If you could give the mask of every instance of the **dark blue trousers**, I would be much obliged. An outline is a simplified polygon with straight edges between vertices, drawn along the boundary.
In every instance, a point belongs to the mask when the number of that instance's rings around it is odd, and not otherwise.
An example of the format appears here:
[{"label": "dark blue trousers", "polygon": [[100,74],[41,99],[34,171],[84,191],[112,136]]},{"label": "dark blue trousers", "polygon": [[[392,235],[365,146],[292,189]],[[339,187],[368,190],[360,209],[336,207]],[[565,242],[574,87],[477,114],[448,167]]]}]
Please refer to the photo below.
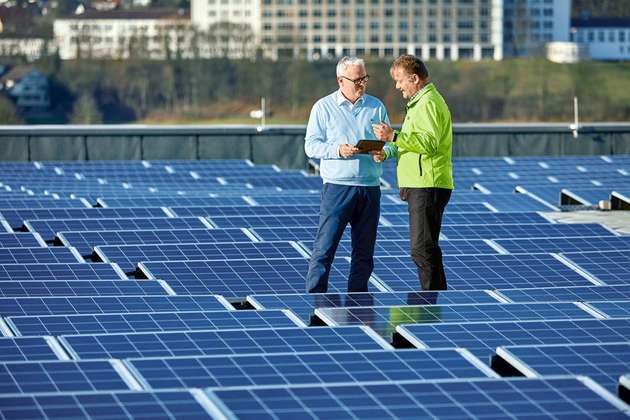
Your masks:
[{"label": "dark blue trousers", "polygon": [[326,183],[323,187],[322,191],[318,232],[314,242],[312,255],[307,276],[307,290],[311,293],[322,293],[327,292],[330,271],[340,239],[349,222],[351,226],[352,252],[350,273],[348,279],[348,292],[364,292],[368,290],[368,282],[374,266],[373,255],[378,223],[380,215],[380,200],[381,194],[379,186],[351,186]]}]

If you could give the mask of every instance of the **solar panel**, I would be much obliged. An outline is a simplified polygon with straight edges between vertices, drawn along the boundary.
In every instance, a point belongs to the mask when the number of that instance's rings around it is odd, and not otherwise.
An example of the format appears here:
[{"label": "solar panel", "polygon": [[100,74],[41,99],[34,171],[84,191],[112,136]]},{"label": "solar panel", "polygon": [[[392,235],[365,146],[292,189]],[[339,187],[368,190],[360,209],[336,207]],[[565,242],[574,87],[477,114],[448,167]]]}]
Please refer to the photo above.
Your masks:
[{"label": "solar panel", "polygon": [[[318,227],[314,225],[306,227],[268,227],[270,228],[261,227],[249,228],[248,231],[255,237],[262,241],[285,241],[289,240],[300,241],[310,245],[314,239],[317,232]],[[376,243],[385,240],[409,240],[409,234],[408,230],[400,227],[378,226]],[[351,229],[347,227],[342,237],[343,240],[351,240],[350,233]]]},{"label": "solar panel", "polygon": [[111,218],[135,218],[164,217],[168,215],[163,208],[156,207],[154,208],[69,208],[47,209],[23,209],[1,210],[0,213],[10,223],[13,228],[20,228],[25,220],[58,219],[88,219]]},{"label": "solar panel", "polygon": [[133,295],[160,295],[173,294],[165,283],[160,280],[156,281],[123,281],[118,279],[112,280],[73,281],[57,280],[31,281],[20,282],[12,280],[8,281],[0,281],[0,297],[27,297],[56,296],[110,296]]},{"label": "solar panel", "polygon": [[516,224],[494,225],[446,225],[442,227],[441,232],[447,239],[464,239],[483,238],[487,239],[504,238],[529,238],[552,237],[572,237],[595,236],[618,236],[600,224],[559,224]]},{"label": "solar panel", "polygon": [[[480,201],[489,205],[498,212],[524,212],[545,211],[558,210],[555,208],[538,201],[526,194],[520,194],[513,193],[511,194],[501,193],[495,194],[484,194],[482,199],[474,198],[466,198],[466,201]],[[464,200],[451,199],[451,203],[449,205],[456,203],[465,202]]]},{"label": "solar panel", "polygon": [[126,362],[139,378],[144,389],[200,387],[225,387],[309,384],[353,383],[369,381],[439,379],[495,377],[495,373],[486,366],[463,350],[449,349],[438,350],[383,350],[355,352],[297,353],[288,354],[166,358],[160,359],[131,359]]},{"label": "solar panel", "polygon": [[412,345],[419,348],[463,347],[484,361],[489,362],[497,346],[514,345],[567,344],[613,342],[626,340],[630,331],[630,319],[602,320],[595,319],[543,320],[525,321],[502,321],[432,324],[399,325],[396,329],[397,333]]},{"label": "solar panel", "polygon": [[0,233],[0,248],[34,247],[46,247],[46,244],[39,234],[17,232],[19,233]]},{"label": "solar panel", "polygon": [[595,301],[588,301],[589,306],[593,307],[598,311],[609,317],[616,318],[626,317],[630,317],[630,300],[626,300],[612,301],[599,302]]},{"label": "solar panel", "polygon": [[15,361],[57,360],[62,359],[68,359],[68,357],[53,337],[0,337],[0,361],[4,362]]},{"label": "solar panel", "polygon": [[315,215],[319,213],[319,205],[289,205],[263,206],[241,205],[242,206],[220,207],[222,206],[208,207],[171,207],[170,210],[179,217],[188,216],[220,217],[227,216],[269,216],[292,215]]},{"label": "solar panel", "polygon": [[361,351],[387,348],[391,349],[390,345],[380,338],[369,328],[359,327],[343,327],[339,328],[319,327],[305,328],[244,329],[236,330],[208,331],[186,331],[159,333],[144,333],[97,335],[70,335],[61,337],[60,340],[73,359],[160,357],[210,355],[222,355],[324,351]]},{"label": "solar panel", "polygon": [[617,389],[617,382],[620,375],[627,371],[630,358],[630,342],[625,342],[602,344],[571,344],[524,346],[506,346],[497,348],[497,355],[499,356],[524,375],[528,377],[538,377],[542,375],[563,375],[567,374],[588,376],[614,394]]},{"label": "solar panel", "polygon": [[[306,291],[305,277],[308,270],[309,261],[305,258],[297,259],[238,260],[147,262],[139,264],[138,269],[148,278],[158,278],[167,281],[170,287],[178,294],[202,294],[207,293],[223,295],[227,298],[239,298],[258,293],[301,293]],[[346,289],[349,263],[343,259],[337,259],[331,269],[329,280],[329,289],[333,292],[339,292]],[[373,283],[373,287],[379,287]]]},{"label": "solar panel", "polygon": [[404,292],[388,293],[390,292],[336,294],[332,293],[324,294],[285,294],[251,295],[247,297],[247,301],[256,309],[289,309],[300,317],[305,323],[309,323],[315,308],[322,307],[384,306],[402,305],[407,304],[411,305],[454,304],[479,303],[494,303],[498,301],[484,290],[474,290],[476,291]]},{"label": "solar panel", "polygon": [[561,255],[577,265],[578,267],[606,284],[628,284],[630,277],[630,252],[619,250],[613,251],[584,252],[578,253],[562,253]]},{"label": "solar panel", "polygon": [[521,303],[505,304],[500,303],[482,304],[445,305],[403,306],[363,307],[335,308],[317,308],[314,314],[326,324],[331,326],[354,325],[363,325],[370,326],[383,337],[391,337],[397,325],[405,324],[456,323],[480,321],[523,320],[535,319],[539,320],[560,319],[583,319],[594,318],[593,314],[583,309],[579,304],[561,303]]},{"label": "solar panel", "polygon": [[121,362],[113,360],[77,361],[37,361],[0,363],[0,394],[19,394],[39,392],[107,391],[127,390],[132,389],[140,390],[138,385]]},{"label": "solar panel", "polygon": [[609,301],[630,299],[630,285],[616,285],[612,286],[585,286],[563,287],[536,288],[514,289],[500,289],[493,292],[511,302],[538,302],[565,301],[590,301],[605,300]]},{"label": "solar panel", "polygon": [[113,279],[117,278],[122,279],[127,279],[116,264],[96,264],[78,263],[74,262],[72,263],[63,263],[41,264],[37,263],[21,264],[4,264],[0,265],[0,281],[14,281],[18,282],[31,281],[60,280],[88,280]]},{"label": "solar panel", "polygon": [[230,206],[248,204],[240,197],[191,197],[179,196],[177,197],[133,198],[111,198],[99,200],[99,204],[103,207],[110,208],[151,207],[160,207],[183,206],[191,207],[196,206],[217,206],[221,205],[226,206]]},{"label": "solar panel", "polygon": [[320,177],[312,176],[304,176],[303,174],[287,175],[282,173],[272,176],[222,176],[221,179],[228,184],[249,184],[253,186],[258,186],[263,187],[268,186],[272,186],[284,189],[320,189],[322,185],[322,181]]},{"label": "solar panel", "polygon": [[562,252],[579,252],[594,251],[617,250],[630,250],[630,236],[607,236],[601,237],[597,236],[593,237],[583,237],[563,238],[565,237],[503,239],[495,239],[494,242],[509,253],[539,253]]},{"label": "solar panel", "polygon": [[3,228],[4,230],[4,232],[11,233],[13,232],[13,230],[10,225],[6,220],[2,219],[0,219],[0,233],[4,233],[2,231]]},{"label": "solar panel", "polygon": [[81,297],[77,296],[63,297],[34,297],[0,298],[0,316],[66,315],[79,314],[150,312],[210,311],[230,310],[235,309],[222,298],[210,295],[194,296],[91,296]]},{"label": "solar panel", "polygon": [[287,215],[275,216],[271,215],[267,216],[220,216],[207,218],[214,227],[221,228],[261,227],[284,227],[317,226],[319,222],[319,216],[314,214],[312,215]]},{"label": "solar panel", "polygon": [[191,419],[212,418],[206,406],[206,398],[200,390],[179,390],[175,391],[147,392],[132,391],[120,392],[108,392],[100,391],[96,393],[83,392],[71,393],[45,393],[14,396],[0,396],[0,416],[4,418],[39,418],[43,419],[64,418],[94,418],[105,417],[112,420],[125,420],[131,418],[149,418],[157,420],[169,420],[182,418]]},{"label": "solar panel", "polygon": [[283,327],[304,326],[291,312],[280,310],[256,311],[229,311],[222,310],[205,312],[160,312],[100,314],[57,315],[35,316],[17,316],[5,318],[12,331],[20,336],[39,335],[92,334],[138,332],[155,332],[185,330],[216,330],[242,328]]},{"label": "solar panel", "polygon": [[126,272],[133,271],[138,264],[143,261],[212,260],[253,259],[289,258],[304,258],[305,252],[294,242],[230,242],[228,243],[206,243],[184,244],[105,246],[95,248],[95,253],[102,260],[106,262],[115,262]]},{"label": "solar panel", "polygon": [[0,266],[6,264],[21,264],[40,263],[44,264],[57,263],[75,263],[84,261],[74,248],[60,247],[22,247],[18,248],[0,248]]},{"label": "solar panel", "polygon": [[88,202],[80,199],[57,199],[36,197],[38,198],[20,198],[10,199],[8,198],[4,199],[0,198],[0,209],[11,209],[34,208],[82,208],[91,207]]},{"label": "solar panel", "polygon": [[[450,225],[491,225],[528,224],[548,224],[549,220],[537,213],[520,213],[516,212],[496,213],[445,213],[443,219],[443,226]],[[383,216],[389,224],[396,226],[408,226],[408,213],[402,213],[400,214],[386,214]]]},{"label": "solar panel", "polygon": [[[573,269],[551,254],[522,254],[520,255],[444,255],[443,260],[449,289],[457,290],[472,289],[513,288],[594,285],[593,281]],[[419,284],[417,268],[414,262],[408,257],[375,257],[373,276],[392,291],[419,290]]]},{"label": "solar panel", "polygon": [[166,230],[113,231],[85,232],[60,232],[57,237],[63,246],[74,246],[82,256],[91,255],[93,247],[104,245],[128,245],[151,244],[196,243],[231,242],[245,242],[253,240],[248,234],[240,229],[176,229]]},{"label": "solar panel", "polygon": [[283,191],[282,194],[268,195],[248,194],[246,198],[248,202],[254,203],[259,206],[272,206],[295,205],[319,205],[321,201],[321,194],[287,194],[287,191]]},{"label": "solar panel", "polygon": [[621,418],[625,409],[623,403],[594,385],[588,378],[567,377],[563,378],[527,378],[388,382],[352,384],[296,386],[283,386],[259,388],[215,389],[208,392],[210,399],[230,418],[299,418],[303,417],[316,418],[354,419],[413,418],[520,418],[586,418],[590,417],[609,418]]},{"label": "solar panel", "polygon": [[184,229],[207,229],[209,226],[200,218],[191,217],[189,218],[175,218],[164,217],[160,218],[138,218],[116,219],[65,219],[43,220],[29,220],[25,221],[24,225],[29,231],[37,232],[48,241],[54,239],[57,232],[68,231],[109,231],[132,230]]},{"label": "solar panel", "polygon": [[[446,240],[440,241],[440,246],[444,255],[481,254],[498,254],[499,252],[484,240],[477,239],[465,240]],[[375,244],[374,256],[408,256],[410,252],[410,248],[409,239],[404,240],[377,240]],[[336,256],[351,256],[352,250],[352,246],[351,241],[347,240],[340,241],[337,249]],[[303,248],[312,254],[312,241],[307,242],[300,242]]]}]

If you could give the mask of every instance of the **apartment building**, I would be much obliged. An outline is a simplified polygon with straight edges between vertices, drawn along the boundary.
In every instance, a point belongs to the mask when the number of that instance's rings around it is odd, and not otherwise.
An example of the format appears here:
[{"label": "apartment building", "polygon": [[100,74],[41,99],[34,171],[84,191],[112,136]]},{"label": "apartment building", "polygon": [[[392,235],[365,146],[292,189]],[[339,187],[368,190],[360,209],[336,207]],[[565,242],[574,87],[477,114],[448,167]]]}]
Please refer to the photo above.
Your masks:
[{"label": "apartment building", "polygon": [[573,19],[571,23],[570,36],[570,40],[585,48],[589,57],[596,60],[630,60],[630,17],[610,17]]}]

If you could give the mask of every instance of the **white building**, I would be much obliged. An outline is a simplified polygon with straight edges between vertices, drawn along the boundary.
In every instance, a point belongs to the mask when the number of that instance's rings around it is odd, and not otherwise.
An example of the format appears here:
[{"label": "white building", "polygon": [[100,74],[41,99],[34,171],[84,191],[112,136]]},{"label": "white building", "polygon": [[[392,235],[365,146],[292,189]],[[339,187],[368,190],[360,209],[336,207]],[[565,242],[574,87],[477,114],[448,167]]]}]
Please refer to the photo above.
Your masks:
[{"label": "white building", "polygon": [[41,56],[49,53],[46,40],[42,38],[35,38],[23,36],[1,34],[0,37],[0,56],[20,56],[25,58],[29,62],[39,59]]},{"label": "white building", "polygon": [[148,9],[144,10],[121,10],[101,11],[89,10],[82,14],[68,18],[55,20],[53,27],[55,40],[61,59],[92,58],[127,58],[131,56],[156,59],[164,59],[179,55],[185,58],[191,58],[195,53],[193,48],[194,36],[188,12],[180,12],[176,10]]},{"label": "white building", "polygon": [[591,59],[600,60],[630,60],[630,18],[626,17],[602,17],[598,18],[573,19],[571,23],[570,37],[572,41],[578,43],[586,48]]},{"label": "white building", "polygon": [[520,56],[545,55],[544,45],[551,42],[565,42],[569,40],[569,31],[571,8],[571,0],[504,0],[504,56]]},{"label": "white building", "polygon": [[20,69],[16,67],[0,78],[0,84],[9,96],[13,97],[18,107],[25,110],[35,109],[44,109],[50,107],[50,102],[48,90],[48,79],[41,73],[34,69],[21,67]]},{"label": "white building", "polygon": [[251,29],[254,46],[260,47],[266,56],[273,58],[304,57],[308,59],[346,55],[393,57],[405,53],[416,54],[425,59],[490,59],[501,60],[503,52],[502,16],[503,12],[503,0],[434,0],[428,1],[354,0],[191,0],[192,20],[199,29],[206,31],[222,22],[246,25]]}]

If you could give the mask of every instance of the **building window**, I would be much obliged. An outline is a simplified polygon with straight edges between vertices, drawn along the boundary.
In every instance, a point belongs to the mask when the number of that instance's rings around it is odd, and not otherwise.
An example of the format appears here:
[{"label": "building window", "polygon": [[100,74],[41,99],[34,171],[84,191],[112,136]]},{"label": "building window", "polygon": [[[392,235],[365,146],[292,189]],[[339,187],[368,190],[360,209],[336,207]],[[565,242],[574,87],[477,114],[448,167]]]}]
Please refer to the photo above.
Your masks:
[{"label": "building window", "polygon": [[611,42],[615,42],[615,31],[611,30],[612,31],[609,31],[608,41]]}]

